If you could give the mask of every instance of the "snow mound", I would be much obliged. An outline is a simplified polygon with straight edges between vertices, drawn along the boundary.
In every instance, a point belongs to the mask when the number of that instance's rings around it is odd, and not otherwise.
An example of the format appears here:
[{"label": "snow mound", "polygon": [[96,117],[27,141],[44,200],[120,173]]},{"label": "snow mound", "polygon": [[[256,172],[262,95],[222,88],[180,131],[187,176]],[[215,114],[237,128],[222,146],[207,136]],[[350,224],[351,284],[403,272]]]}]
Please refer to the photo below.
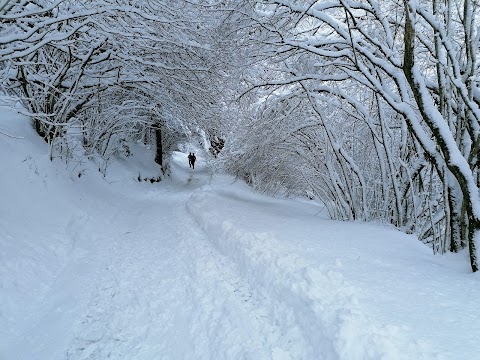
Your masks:
[{"label": "snow mound", "polygon": [[281,327],[283,349],[281,353],[295,359],[432,359],[439,358],[424,342],[414,340],[408,333],[408,329],[393,325],[379,323],[371,319],[359,303],[357,295],[362,291],[349,283],[339,271],[319,268],[294,252],[272,233],[266,232],[252,232],[250,228],[243,227],[224,214],[223,207],[212,205],[222,203],[219,195],[212,187],[205,187],[193,193],[187,204],[187,208],[220,252],[237,264],[240,271],[255,290],[264,307],[269,310],[268,316],[271,322]]},{"label": "snow mound", "polygon": [[[152,153],[133,144],[133,156],[115,161],[109,169],[105,177],[101,175],[95,162],[84,158],[66,163],[64,159],[50,159],[50,147],[35,132],[29,118],[19,114],[5,98],[0,97],[0,151],[2,167],[0,178],[1,199],[0,204],[0,321],[0,359],[6,358],[2,352],[27,333],[44,334],[49,331],[44,327],[32,330],[37,322],[42,323],[40,318],[50,305],[54,308],[52,298],[60,299],[62,295],[57,290],[63,288],[65,297],[72,297],[72,303],[80,303],[79,298],[85,287],[75,278],[76,283],[62,277],[69,267],[84,266],[83,274],[88,274],[93,268],[85,254],[98,245],[95,228],[103,229],[112,205],[126,186],[151,190],[154,184],[138,183],[137,178],[139,171],[148,176],[158,175],[159,171],[151,160]],[[65,317],[64,324],[55,323],[60,335],[72,319]],[[68,340],[66,334],[55,340],[60,344]],[[17,353],[15,358],[20,359],[21,355]],[[53,329],[54,322],[48,321]]]}]

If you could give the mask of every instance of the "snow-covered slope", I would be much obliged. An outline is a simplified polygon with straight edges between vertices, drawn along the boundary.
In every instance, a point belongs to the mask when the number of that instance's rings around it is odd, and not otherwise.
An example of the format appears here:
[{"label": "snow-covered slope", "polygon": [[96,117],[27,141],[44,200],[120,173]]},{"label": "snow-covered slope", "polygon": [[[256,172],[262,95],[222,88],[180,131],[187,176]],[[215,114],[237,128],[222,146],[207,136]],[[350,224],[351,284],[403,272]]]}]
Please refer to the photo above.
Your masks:
[{"label": "snow-covered slope", "polygon": [[[254,287],[256,300],[266,309],[265,319],[279,326],[278,346],[291,353],[293,358],[324,359],[470,359],[477,358],[480,348],[475,336],[480,334],[479,310],[476,303],[480,295],[479,275],[470,273],[466,254],[436,256],[415,238],[385,227],[356,223],[337,222],[325,218],[319,205],[303,202],[276,200],[255,194],[242,184],[234,185],[218,183],[196,190],[188,202],[188,209],[205,231],[215,246],[239,266],[240,271]],[[290,346],[299,339],[303,340],[298,348]]]},{"label": "snow-covered slope", "polygon": [[[0,135],[0,192],[0,360],[155,359],[476,359],[479,353],[480,313],[476,302],[480,296],[479,275],[470,273],[465,254],[435,256],[414,238],[389,228],[367,224],[335,222],[325,218],[321,205],[313,202],[272,199],[255,193],[244,184],[225,176],[211,177],[201,156],[195,170],[189,169],[186,154],[173,153],[171,180],[156,183],[136,182],[139,173],[152,177],[158,172],[147,149],[134,149],[134,157],[113,163],[104,179],[87,160],[76,167],[48,159],[48,146],[35,135],[27,120],[3,108],[0,112],[0,131],[23,139]],[[79,167],[84,170],[79,178]]]}]

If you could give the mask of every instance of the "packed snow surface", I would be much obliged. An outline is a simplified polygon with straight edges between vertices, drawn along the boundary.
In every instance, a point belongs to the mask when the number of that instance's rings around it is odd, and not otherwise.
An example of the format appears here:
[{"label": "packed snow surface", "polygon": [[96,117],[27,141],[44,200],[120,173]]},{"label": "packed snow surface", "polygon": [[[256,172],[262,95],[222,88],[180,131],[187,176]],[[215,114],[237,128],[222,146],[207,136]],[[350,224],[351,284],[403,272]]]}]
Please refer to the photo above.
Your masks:
[{"label": "packed snow surface", "polygon": [[211,177],[204,159],[199,155],[195,170],[188,168],[187,154],[179,152],[172,154],[172,174],[170,179],[157,183],[137,182],[138,177],[158,176],[151,151],[138,145],[132,149],[134,157],[116,161],[109,168],[104,179],[90,161],[80,158],[50,161],[48,145],[35,135],[27,119],[6,108],[0,108],[0,153],[2,168],[0,176],[0,360],[174,359],[476,359],[480,353],[480,296],[479,275],[470,273],[465,253],[437,257],[414,237],[380,225],[338,222],[328,219],[321,204],[316,202],[273,199],[256,193],[244,184],[226,176]]}]

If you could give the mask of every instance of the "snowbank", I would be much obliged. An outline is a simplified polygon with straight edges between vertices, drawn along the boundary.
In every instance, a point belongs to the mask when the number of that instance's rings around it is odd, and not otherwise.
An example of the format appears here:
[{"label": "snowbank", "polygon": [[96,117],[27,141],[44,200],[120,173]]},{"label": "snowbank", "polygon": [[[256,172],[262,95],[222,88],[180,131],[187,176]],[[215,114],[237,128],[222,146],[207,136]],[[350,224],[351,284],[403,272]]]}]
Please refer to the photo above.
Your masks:
[{"label": "snowbank", "polygon": [[[136,156],[115,162],[108,170],[107,177],[101,175],[93,162],[83,159],[72,160],[67,164],[58,158],[50,162],[48,145],[36,134],[28,118],[17,113],[14,109],[4,106],[0,97],[0,155],[2,167],[0,174],[1,201],[0,206],[0,358],[5,359],[3,352],[15,341],[26,336],[40,336],[50,331],[58,336],[57,343],[68,341],[67,328],[72,326],[72,316],[65,316],[60,324],[60,315],[54,320],[41,321],[40,317],[51,309],[54,317],[57,308],[66,307],[72,313],[89,284],[63,276],[68,267],[78,267],[84,275],[94,270],[102,261],[87,253],[101,244],[96,229],[105,228],[105,222],[110,216],[110,209],[114,208],[119,194],[127,185],[152,189],[152,184],[138,183],[136,179],[139,173],[150,175],[155,173],[154,167],[146,165],[152,155],[148,151],[144,154],[137,148]],[[20,359],[20,355],[15,353],[15,358]],[[35,329],[36,323],[42,324]]]},{"label": "snowbank", "polygon": [[[288,354],[293,359],[429,359],[441,358],[421,340],[416,339],[408,333],[408,329],[387,323],[379,323],[371,319],[363,306],[359,303],[357,294],[361,294],[362,290],[354,286],[338,271],[331,267],[322,269],[310,262],[273,233],[255,231],[255,221],[250,222],[251,226],[245,226],[245,219],[232,217],[226,209],[236,207],[230,201],[239,195],[232,192],[228,195],[223,191],[217,191],[211,187],[204,187],[193,194],[187,204],[188,210],[201,226],[218,249],[236,263],[255,291],[259,292],[258,297],[268,311],[269,321],[282,327],[281,335],[284,346],[281,353]],[[278,211],[269,200],[260,201],[257,195],[257,207],[261,207],[264,213],[270,205],[272,211]],[[252,202],[250,214],[253,221],[255,204]],[[271,229],[276,229],[275,224],[271,224]],[[238,212],[237,216],[241,217],[243,213]]]}]

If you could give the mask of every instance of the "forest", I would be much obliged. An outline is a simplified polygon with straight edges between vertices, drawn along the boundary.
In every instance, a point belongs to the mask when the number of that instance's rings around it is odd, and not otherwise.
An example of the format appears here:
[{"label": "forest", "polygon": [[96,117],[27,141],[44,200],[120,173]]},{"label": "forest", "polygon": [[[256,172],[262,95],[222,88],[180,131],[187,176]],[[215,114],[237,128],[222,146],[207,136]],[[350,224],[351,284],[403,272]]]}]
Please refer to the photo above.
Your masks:
[{"label": "forest", "polygon": [[[479,271],[476,246],[480,239],[480,159],[479,22],[480,2],[476,0],[158,0],[0,0],[0,91],[21,104],[37,134],[49,144],[50,158],[69,163],[77,163],[79,151],[96,164],[103,175],[118,155],[129,156],[129,144],[136,141],[156,148],[155,161],[167,177],[169,172],[169,154],[183,141],[195,142],[211,154],[211,169],[228,172],[268,195],[321,199],[332,219],[389,224],[406,233],[415,234],[437,254],[468,250],[472,272]],[[0,123],[0,136],[15,136],[3,130]]]}]

